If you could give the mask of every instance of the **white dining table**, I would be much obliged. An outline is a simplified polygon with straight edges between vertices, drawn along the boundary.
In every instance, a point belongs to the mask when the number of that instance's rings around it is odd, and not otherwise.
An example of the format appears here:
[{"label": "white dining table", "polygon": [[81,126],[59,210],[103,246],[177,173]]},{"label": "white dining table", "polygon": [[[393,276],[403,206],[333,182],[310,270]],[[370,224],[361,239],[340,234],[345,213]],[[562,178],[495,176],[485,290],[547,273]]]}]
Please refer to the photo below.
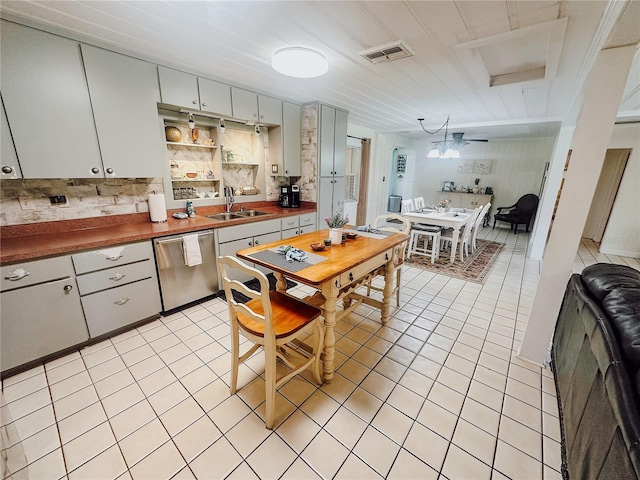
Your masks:
[{"label": "white dining table", "polygon": [[401,215],[412,222],[440,226],[446,228],[453,228],[452,242],[450,263],[454,263],[461,228],[472,218],[472,211],[465,209],[453,209],[448,212],[438,213],[438,211],[427,209],[421,209],[416,211],[406,212]]}]

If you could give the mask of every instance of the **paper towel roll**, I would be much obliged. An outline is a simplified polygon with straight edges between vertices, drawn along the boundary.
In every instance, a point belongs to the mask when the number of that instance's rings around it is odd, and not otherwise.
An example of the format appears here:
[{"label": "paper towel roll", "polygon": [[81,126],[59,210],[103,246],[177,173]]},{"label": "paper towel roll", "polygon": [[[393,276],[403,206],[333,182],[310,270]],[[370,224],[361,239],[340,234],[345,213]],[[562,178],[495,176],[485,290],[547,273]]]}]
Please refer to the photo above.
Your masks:
[{"label": "paper towel roll", "polygon": [[163,222],[167,220],[167,212],[166,207],[165,198],[164,194],[149,194],[148,199],[149,209],[151,222]]}]

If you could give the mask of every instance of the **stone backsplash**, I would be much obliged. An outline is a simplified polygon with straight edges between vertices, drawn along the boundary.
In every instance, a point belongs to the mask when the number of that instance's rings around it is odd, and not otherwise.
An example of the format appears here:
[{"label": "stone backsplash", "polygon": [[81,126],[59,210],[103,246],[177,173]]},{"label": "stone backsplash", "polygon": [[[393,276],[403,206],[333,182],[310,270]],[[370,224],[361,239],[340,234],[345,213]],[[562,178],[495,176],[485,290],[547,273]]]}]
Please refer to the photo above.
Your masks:
[{"label": "stone backsplash", "polygon": [[[154,192],[163,193],[163,178],[118,179],[34,179],[2,180],[0,184],[0,226],[34,223],[135,213],[148,212],[147,195]],[[52,205],[48,197],[64,195],[67,201],[65,205]]]}]

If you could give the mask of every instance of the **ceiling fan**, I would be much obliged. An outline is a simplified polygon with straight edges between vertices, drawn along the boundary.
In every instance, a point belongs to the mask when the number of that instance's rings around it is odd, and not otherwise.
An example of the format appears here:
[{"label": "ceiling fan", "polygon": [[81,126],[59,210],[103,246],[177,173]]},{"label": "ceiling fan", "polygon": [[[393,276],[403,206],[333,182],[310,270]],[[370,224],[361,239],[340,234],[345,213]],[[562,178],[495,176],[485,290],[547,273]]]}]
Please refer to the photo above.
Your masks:
[{"label": "ceiling fan", "polygon": [[426,130],[423,124],[424,118],[417,118],[423,130],[428,134],[433,135],[439,132],[443,129],[445,130],[444,140],[440,141],[433,141],[434,146],[428,153],[427,157],[432,158],[460,158],[460,148],[472,141],[481,142],[489,142],[485,139],[463,139],[464,132],[451,133],[452,140],[448,140],[448,130],[449,116],[443,125],[438,129],[434,131],[430,131]]}]

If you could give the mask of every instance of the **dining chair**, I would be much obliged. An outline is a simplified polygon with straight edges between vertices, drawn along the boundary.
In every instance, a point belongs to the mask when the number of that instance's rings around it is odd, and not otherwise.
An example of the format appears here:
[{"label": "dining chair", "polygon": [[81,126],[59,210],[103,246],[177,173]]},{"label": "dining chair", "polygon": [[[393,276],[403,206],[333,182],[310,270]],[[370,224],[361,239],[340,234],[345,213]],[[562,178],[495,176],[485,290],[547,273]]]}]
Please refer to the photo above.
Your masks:
[{"label": "dining chair", "polygon": [[402,200],[401,205],[401,212],[403,213],[410,212],[415,210],[414,204],[412,199],[405,199],[407,200]]},{"label": "dining chair", "polygon": [[[320,360],[324,342],[324,327],[320,309],[289,295],[269,289],[268,280],[262,272],[247,265],[234,257],[224,256],[218,259],[226,298],[228,305],[231,330],[231,366],[230,393],[235,394],[237,389],[238,369],[239,365],[250,357],[262,346],[265,357],[265,384],[266,406],[265,424],[267,429],[273,429],[276,393],[277,389],[297,374],[311,366],[316,383],[322,384]],[[312,353],[307,352],[293,346],[290,342],[308,336],[305,328],[313,324],[315,340]],[[240,282],[230,278],[230,274],[234,269],[256,279],[260,288],[259,292]],[[254,344],[248,351],[240,355],[239,333]],[[277,360],[291,370],[277,379]],[[250,298],[246,303],[236,300],[233,295],[234,291]]]},{"label": "dining chair", "polygon": [[415,209],[418,210],[425,208],[425,202],[423,197],[415,197],[417,198],[413,199]]},{"label": "dining chair", "polygon": [[[479,206],[471,212],[471,217],[467,223],[462,228],[459,234],[458,243],[458,247],[460,254],[460,261],[464,261],[464,254],[469,255],[469,251],[468,247],[471,240],[471,234],[477,219],[480,214],[480,212],[483,207]],[[446,230],[441,233],[441,244],[447,243],[450,244],[453,242],[453,230]]]},{"label": "dining chair", "polygon": [[[411,230],[411,222],[400,215],[389,213],[377,217],[374,221],[374,227],[379,230],[393,232],[395,233],[399,231],[408,236]],[[392,295],[395,294],[396,298],[396,303],[399,308],[400,304],[400,297],[401,275],[408,240],[399,245],[394,264],[393,269],[395,276],[394,284],[392,290]],[[385,275],[385,268],[383,267],[377,270],[377,275],[367,283],[367,296],[370,296],[371,290],[382,292],[385,288],[376,286],[373,283],[377,277]]]},{"label": "dining chair", "polygon": [[484,224],[484,219],[486,214],[491,206],[489,201],[482,209],[475,222],[472,234],[471,249],[472,253],[476,251],[477,246],[476,242],[477,234],[480,228],[482,228]]}]

